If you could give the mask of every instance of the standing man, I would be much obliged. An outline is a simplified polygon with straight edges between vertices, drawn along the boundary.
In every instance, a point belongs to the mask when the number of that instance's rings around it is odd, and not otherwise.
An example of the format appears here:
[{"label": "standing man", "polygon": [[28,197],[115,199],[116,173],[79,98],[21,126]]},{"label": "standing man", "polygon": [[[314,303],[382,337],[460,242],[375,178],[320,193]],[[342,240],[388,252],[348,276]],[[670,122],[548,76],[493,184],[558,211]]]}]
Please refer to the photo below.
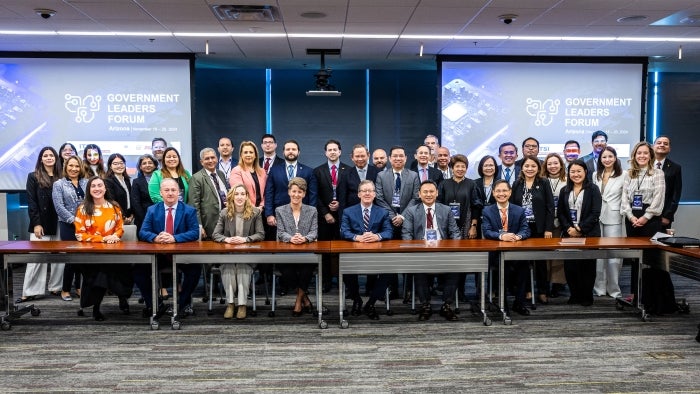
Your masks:
[{"label": "standing man", "polygon": [[[350,168],[347,164],[340,162],[340,157],[342,153],[340,143],[332,139],[326,142],[324,148],[327,161],[314,169],[313,174],[317,184],[316,190],[318,194],[316,206],[318,213],[318,222],[319,240],[334,240],[339,239],[340,217],[340,205],[338,199],[338,188],[339,180],[346,175]],[[330,291],[332,279],[331,262],[331,254],[323,254],[322,258],[323,262],[323,289],[325,292]]]},{"label": "standing man", "polygon": [[387,156],[386,152],[382,149],[377,149],[373,152],[372,157],[373,163],[376,168],[380,171],[384,171],[386,169],[387,161]]},{"label": "standing man", "polygon": [[503,179],[507,181],[511,187],[519,176],[520,170],[520,166],[516,165],[515,162],[518,156],[518,151],[516,146],[511,142],[505,142],[499,146],[499,157],[501,161],[501,165],[498,166],[495,179]]},{"label": "standing man", "polygon": [[265,170],[268,175],[270,170],[273,166],[283,166],[284,162],[281,157],[277,156],[276,151],[277,146],[276,139],[273,134],[264,134],[261,139],[261,149],[263,153],[262,158],[261,156],[259,166]]},{"label": "standing man", "polygon": [[580,154],[580,147],[579,143],[575,140],[569,140],[565,142],[564,149],[564,158],[567,166],[575,160],[579,158]]},{"label": "standing man", "polygon": [[230,173],[233,167],[235,167],[237,163],[234,162],[232,155],[235,148],[230,139],[226,137],[219,138],[218,147],[218,151],[220,156],[217,167],[219,170],[223,172],[226,178],[224,179],[229,179]]},{"label": "standing man", "polygon": [[188,194],[188,202],[196,209],[198,221],[200,225],[201,240],[210,240],[217,223],[220,211],[226,206],[226,194],[228,189],[223,172],[217,168],[217,158],[214,149],[210,148],[205,148],[200,151],[200,162],[203,168],[192,176],[190,183]]},{"label": "standing man", "polygon": [[539,141],[533,137],[529,137],[522,141],[522,149],[523,157],[515,162],[515,166],[522,167],[522,163],[527,156],[532,156],[537,157],[539,154]]},{"label": "standing man", "polygon": [[[422,203],[413,206],[405,211],[405,218],[402,228],[402,240],[427,240],[460,239],[461,235],[453,214],[448,206],[436,202],[438,195],[437,185],[434,181],[426,180],[421,183],[420,187],[419,196]],[[443,275],[444,285],[442,298],[443,304],[440,310],[440,315],[444,317],[449,321],[459,320],[452,307],[459,277],[459,273],[447,273]],[[430,299],[430,287],[429,280],[435,275],[417,272],[414,276],[416,293],[422,306],[419,315],[419,321],[428,320],[432,314]]]},{"label": "standing man", "polygon": [[429,179],[439,185],[443,180],[442,172],[435,168],[429,165],[431,156],[430,149],[427,145],[420,145],[416,150],[414,158],[415,157],[417,163],[415,171],[418,174],[420,183]]},{"label": "standing man", "polygon": [[438,147],[437,150],[437,155],[436,164],[437,164],[435,168],[442,172],[443,180],[451,179],[453,175],[452,170],[450,166],[450,152],[448,148],[444,147]]},{"label": "standing man", "polygon": [[661,134],[654,142],[654,151],[655,157],[654,168],[663,170],[665,178],[665,183],[666,187],[665,192],[664,205],[661,217],[661,228],[664,231],[672,227],[672,223],[679,203],[682,189],[682,175],[681,166],[667,158],[671,150],[670,137]]},{"label": "standing man", "polygon": [[168,147],[167,143],[165,139],[160,137],[155,137],[152,141],[151,147],[153,155],[159,164],[158,168],[163,168],[163,160],[164,150]]},{"label": "standing man", "polygon": [[[428,162],[429,167],[434,167],[436,162],[436,158],[437,150],[440,147],[439,140],[435,135],[429,134],[424,139],[424,145],[429,148],[429,158]],[[410,169],[414,171],[416,170],[418,163],[416,158],[411,164]]]},{"label": "standing man", "polygon": [[602,151],[607,145],[608,139],[608,135],[601,130],[598,130],[593,133],[591,137],[592,145],[592,152],[586,155],[581,158],[585,163],[588,169],[588,173],[591,174],[595,173],[597,169],[597,165],[598,157]]},{"label": "standing man", "polygon": [[380,171],[374,166],[368,164],[369,158],[369,153],[367,147],[363,144],[357,144],[353,146],[351,158],[355,166],[351,168],[346,172],[345,176],[340,178],[338,188],[338,199],[341,211],[350,206],[358,204],[361,198],[358,192],[361,181],[366,180],[370,180],[374,183]]},{"label": "standing man", "polygon": [[407,209],[419,202],[418,193],[420,185],[418,174],[405,168],[406,160],[405,148],[398,146],[393,146],[390,151],[391,167],[377,176],[376,199],[376,204],[383,208],[388,210],[394,231],[393,239],[401,239],[401,229],[404,219],[403,213]]}]

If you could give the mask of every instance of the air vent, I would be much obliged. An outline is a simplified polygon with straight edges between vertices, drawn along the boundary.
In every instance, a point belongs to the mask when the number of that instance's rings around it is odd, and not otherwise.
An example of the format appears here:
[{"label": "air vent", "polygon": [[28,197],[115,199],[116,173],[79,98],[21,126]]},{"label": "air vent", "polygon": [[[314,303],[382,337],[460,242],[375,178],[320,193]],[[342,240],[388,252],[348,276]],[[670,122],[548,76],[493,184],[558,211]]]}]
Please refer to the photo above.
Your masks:
[{"label": "air vent", "polygon": [[212,10],[219,20],[224,21],[257,22],[280,22],[281,20],[280,14],[277,7],[266,5],[211,5]]}]

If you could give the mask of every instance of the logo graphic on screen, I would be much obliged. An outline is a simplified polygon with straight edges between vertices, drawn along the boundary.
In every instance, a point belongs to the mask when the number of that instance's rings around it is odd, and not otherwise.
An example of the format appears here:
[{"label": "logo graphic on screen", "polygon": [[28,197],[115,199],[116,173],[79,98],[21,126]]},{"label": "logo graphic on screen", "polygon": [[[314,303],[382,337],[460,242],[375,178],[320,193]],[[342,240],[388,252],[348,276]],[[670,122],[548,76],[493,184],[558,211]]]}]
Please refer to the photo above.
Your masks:
[{"label": "logo graphic on screen", "polygon": [[526,99],[527,104],[526,110],[529,115],[535,118],[535,126],[548,126],[553,122],[555,114],[557,116],[560,103],[559,99],[554,100],[552,99],[540,100],[529,98]]},{"label": "logo graphic on screen", "polygon": [[89,123],[93,121],[96,113],[100,110],[100,103],[102,99],[100,95],[88,95],[83,97],[67,94],[65,96],[66,102],[65,107],[68,111],[75,114],[74,120],[78,123]]}]

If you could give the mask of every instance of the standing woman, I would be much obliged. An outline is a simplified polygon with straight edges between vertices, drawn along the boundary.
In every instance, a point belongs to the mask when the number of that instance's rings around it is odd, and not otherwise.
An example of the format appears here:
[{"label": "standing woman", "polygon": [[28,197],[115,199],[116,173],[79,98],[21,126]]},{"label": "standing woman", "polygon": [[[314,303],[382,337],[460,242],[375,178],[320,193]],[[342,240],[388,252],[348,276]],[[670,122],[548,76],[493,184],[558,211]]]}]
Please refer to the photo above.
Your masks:
[{"label": "standing woman", "polygon": [[58,153],[58,157],[57,161],[58,163],[59,171],[61,171],[65,162],[69,157],[73,156],[77,156],[77,151],[75,147],[72,143],[66,142],[59,147]]},{"label": "standing woman", "polygon": [[179,200],[187,204],[187,199],[189,187],[189,181],[191,177],[190,172],[184,169],[179,152],[173,147],[167,147],[163,154],[163,166],[159,171],[154,171],[149,183],[149,194],[154,204],[163,201],[160,192],[160,184],[163,178],[172,178],[177,181],[179,188]]},{"label": "standing woman", "polygon": [[[495,180],[497,165],[495,157],[489,155],[482,157],[477,168],[480,178],[475,179],[476,189],[479,194],[479,198],[482,202],[484,208],[487,206],[495,204],[496,202],[492,192],[492,187]],[[482,231],[481,218],[479,216],[477,226],[477,238],[482,238]]]},{"label": "standing woman", "polygon": [[[58,180],[53,184],[52,197],[58,218],[59,224],[59,232],[60,240],[76,240],[74,223],[76,211],[78,207],[84,200],[87,181],[83,176],[82,167],[82,162],[78,156],[71,156],[64,162],[63,173],[63,178]],[[80,273],[75,270],[75,265],[68,263],[64,269],[62,289],[61,296],[64,301],[72,301],[70,290],[73,282],[75,282],[76,295],[80,297]]]},{"label": "standing woman", "polygon": [[[554,201],[554,222],[553,237],[557,238],[561,238],[561,230],[558,215],[558,200],[560,192],[566,185],[567,181],[565,164],[559,153],[551,153],[546,156],[542,170],[541,177],[546,178],[549,182]],[[550,298],[556,298],[564,290],[566,282],[564,271],[564,264],[563,260],[548,260],[549,270],[549,280],[551,284],[550,293]]]},{"label": "standing woman", "polygon": [[[593,181],[600,190],[602,198],[602,204],[600,218],[601,233],[603,237],[622,237],[622,224],[623,218],[620,212],[623,184],[623,172],[615,150],[612,146],[606,146],[599,155],[596,175]],[[623,261],[618,259],[597,259],[594,293],[598,296],[603,296],[607,294],[614,298],[621,297],[621,292],[618,280]]]},{"label": "standing woman", "polygon": [[[644,141],[640,141],[634,147],[631,153],[630,167],[623,175],[623,185],[620,214],[625,217],[626,236],[631,237],[639,236],[650,237],[661,229],[661,214],[663,209],[665,192],[665,180],[663,171],[652,168],[655,157],[654,152],[650,144]],[[637,294],[639,268],[637,264],[632,264],[631,277],[631,288],[632,298]],[[644,251],[642,259],[648,262],[654,258],[654,253]]]},{"label": "standing woman", "polygon": [[[263,241],[265,236],[260,208],[253,207],[246,187],[242,184],[236,184],[229,191],[227,197],[227,206],[220,213],[217,224],[212,235],[213,241],[231,244],[239,244]],[[222,264],[222,281],[225,288],[228,305],[223,318],[229,319],[233,317],[235,308],[234,301],[234,293],[238,293],[237,300],[238,308],[236,314],[236,319],[245,319],[247,314],[247,301],[253,267],[248,264]]]},{"label": "standing woman", "polygon": [[93,176],[98,176],[102,178],[106,177],[106,172],[104,167],[104,162],[101,150],[96,144],[88,144],[85,148],[83,154],[83,172],[85,177],[89,178]]},{"label": "standing woman", "polygon": [[[35,241],[52,241],[57,240],[58,219],[52,198],[53,183],[60,177],[60,171],[57,164],[58,154],[53,148],[47,146],[40,150],[35,167],[35,171],[28,174],[26,186],[28,205],[30,240]],[[47,264],[28,263],[26,268],[23,285],[22,296],[15,303],[20,303],[44,294],[46,286]],[[61,291],[64,263],[51,264],[51,271],[48,289],[53,295],[59,295]]]},{"label": "standing woman", "polygon": [[108,169],[105,178],[105,184],[109,193],[109,197],[117,203],[121,209],[123,221],[123,224],[128,225],[132,224],[134,220],[132,198],[132,186],[130,178],[126,170],[126,161],[123,155],[115,153],[109,156],[107,164]]},{"label": "standing woman", "polygon": [[[295,244],[302,244],[316,241],[318,237],[317,211],[315,207],[303,204],[302,201],[306,194],[307,186],[306,179],[295,177],[289,180],[288,193],[290,197],[290,203],[276,208],[275,213],[277,224],[277,241]],[[289,280],[288,284],[297,291],[293,312],[294,317],[301,316],[304,311],[311,311],[312,305],[307,294],[308,287],[310,283],[314,268],[314,264],[286,264],[283,276]]]},{"label": "standing woman", "polygon": [[245,141],[240,144],[239,153],[239,162],[237,166],[231,170],[229,182],[231,186],[240,184],[244,185],[248,193],[250,200],[254,207],[262,209],[264,206],[264,193],[267,175],[264,169],[259,166],[259,155],[256,145],[251,141]]},{"label": "standing woman", "polygon": [[[530,238],[551,238],[554,230],[554,201],[549,179],[540,177],[541,169],[541,164],[536,156],[526,156],[523,160],[520,173],[518,179],[514,185],[510,201],[514,204],[524,208],[531,234]],[[537,295],[537,302],[544,304],[548,304],[548,291],[549,287],[546,260],[536,260],[535,264]]]},{"label": "standing woman", "polygon": [[146,214],[146,210],[153,204],[148,189],[150,180],[153,173],[158,167],[158,162],[151,154],[144,154],[138,158],[137,167],[138,174],[132,183],[132,196],[134,220],[138,230],[140,229]]},{"label": "standing woman", "polygon": [[[602,201],[600,192],[597,186],[590,181],[588,175],[588,168],[583,160],[577,159],[569,164],[567,186],[560,191],[558,213],[562,234],[567,237],[599,237],[601,233],[599,222]],[[570,289],[571,296],[567,303],[588,306],[593,304],[593,290],[596,274],[596,259],[587,259],[585,260],[566,260],[565,265],[566,279]]]},{"label": "standing woman", "polygon": [[[107,188],[102,178],[94,176],[87,183],[87,194],[83,203],[78,207],[74,223],[76,239],[83,242],[108,243],[112,244],[120,242],[123,234],[123,224],[121,210],[117,203],[106,199]],[[93,318],[97,321],[106,320],[100,310],[101,303],[108,288],[120,297],[120,307],[124,312],[123,303],[126,290],[130,294],[133,284],[129,265],[103,264],[91,264],[82,266],[84,280],[83,293],[81,297],[81,308],[93,306]]]}]

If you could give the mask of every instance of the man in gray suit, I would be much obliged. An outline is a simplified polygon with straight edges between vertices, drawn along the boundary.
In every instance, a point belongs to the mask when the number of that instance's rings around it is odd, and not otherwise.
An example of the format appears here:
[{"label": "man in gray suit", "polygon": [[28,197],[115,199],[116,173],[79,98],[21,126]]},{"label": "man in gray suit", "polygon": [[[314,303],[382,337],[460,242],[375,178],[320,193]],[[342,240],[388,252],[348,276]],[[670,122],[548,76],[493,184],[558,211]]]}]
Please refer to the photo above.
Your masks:
[{"label": "man in gray suit", "polygon": [[[460,233],[453,214],[448,206],[436,202],[438,194],[437,184],[430,180],[426,180],[420,186],[419,195],[422,203],[416,205],[405,210],[402,231],[402,240],[425,240],[460,239]],[[430,319],[431,314],[429,280],[433,278],[433,274],[417,273],[415,277],[415,283],[416,293],[422,306],[418,319],[422,321]],[[443,304],[439,313],[449,321],[454,321],[458,319],[452,308],[456,287],[459,277],[458,273],[446,273],[444,277]]]},{"label": "man in gray suit", "polygon": [[405,149],[400,146],[393,146],[390,151],[390,156],[391,168],[380,173],[377,177],[376,186],[376,204],[389,211],[394,233],[393,239],[401,239],[401,229],[404,219],[403,212],[407,209],[417,204],[418,200],[418,192],[420,185],[417,173],[405,168],[406,162],[406,158]]},{"label": "man in gray suit", "polygon": [[225,176],[222,171],[217,169],[218,160],[216,155],[216,151],[212,148],[205,148],[200,151],[200,162],[203,168],[192,176],[189,183],[188,202],[197,210],[197,216],[200,226],[201,239],[210,239],[217,223],[220,211],[225,207],[228,184],[225,180]]}]

